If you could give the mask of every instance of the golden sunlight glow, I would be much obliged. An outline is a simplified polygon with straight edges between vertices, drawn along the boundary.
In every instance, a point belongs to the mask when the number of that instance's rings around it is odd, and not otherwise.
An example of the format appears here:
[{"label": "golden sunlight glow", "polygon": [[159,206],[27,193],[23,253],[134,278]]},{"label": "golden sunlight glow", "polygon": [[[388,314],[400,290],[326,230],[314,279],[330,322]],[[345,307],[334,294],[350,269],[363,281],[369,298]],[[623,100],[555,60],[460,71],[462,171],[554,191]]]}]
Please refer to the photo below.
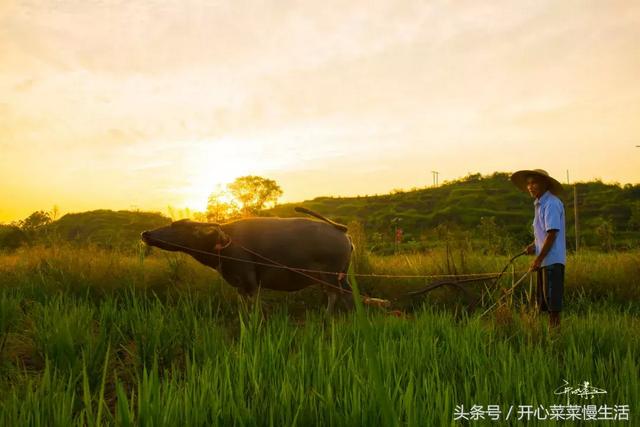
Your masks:
[{"label": "golden sunlight glow", "polygon": [[165,212],[168,207],[204,211],[210,193],[241,176],[256,175],[275,180],[283,190],[282,202],[296,202],[320,196],[355,196],[430,185],[433,170],[439,171],[440,182],[473,174],[541,167],[558,178],[570,171],[572,181],[601,180],[624,183],[640,181],[640,79],[640,2],[586,2],[576,9],[575,3],[546,0],[531,2],[438,2],[379,0],[341,2],[339,7],[326,2],[302,1],[287,9],[277,0],[254,2],[183,0],[179,1],[89,2],[80,0],[0,2],[0,222],[22,219],[34,211],[59,206],[61,214],[96,209],[138,209]]},{"label": "golden sunlight glow", "polygon": [[207,202],[210,194],[222,188],[239,176],[248,175],[259,169],[258,158],[240,155],[235,148],[242,144],[238,141],[234,141],[225,139],[213,142],[205,142],[194,144],[192,150],[186,157],[183,169],[186,173],[187,183],[184,187],[176,189],[183,198],[183,205],[193,210],[200,211],[206,210]]}]

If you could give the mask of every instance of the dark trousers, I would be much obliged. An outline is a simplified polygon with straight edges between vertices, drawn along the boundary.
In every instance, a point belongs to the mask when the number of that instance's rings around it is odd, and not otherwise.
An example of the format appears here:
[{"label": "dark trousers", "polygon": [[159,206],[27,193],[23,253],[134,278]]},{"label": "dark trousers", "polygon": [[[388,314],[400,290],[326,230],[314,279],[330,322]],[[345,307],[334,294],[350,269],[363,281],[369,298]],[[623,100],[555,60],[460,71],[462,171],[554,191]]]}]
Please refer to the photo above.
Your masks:
[{"label": "dark trousers", "polygon": [[537,271],[537,299],[538,305],[541,311],[558,312],[562,310],[563,303],[564,281],[564,273],[565,265],[558,263],[543,267]]}]

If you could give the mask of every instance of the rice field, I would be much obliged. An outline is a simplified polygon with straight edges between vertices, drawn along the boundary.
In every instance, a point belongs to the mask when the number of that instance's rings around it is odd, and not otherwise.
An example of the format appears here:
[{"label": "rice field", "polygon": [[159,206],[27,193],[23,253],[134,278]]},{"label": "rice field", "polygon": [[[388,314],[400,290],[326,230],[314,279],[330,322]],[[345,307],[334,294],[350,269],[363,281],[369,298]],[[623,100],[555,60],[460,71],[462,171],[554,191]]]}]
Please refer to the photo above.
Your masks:
[{"label": "rice field", "polygon": [[[357,281],[362,292],[394,299],[394,307],[405,313],[398,318],[376,308],[358,307],[356,311],[325,316],[323,293],[312,288],[293,295],[265,291],[254,305],[239,301],[234,290],[221,282],[214,272],[179,254],[128,254],[90,248],[36,247],[0,256],[0,425],[142,425],[149,426],[204,425],[280,426],[287,425],[405,425],[409,426],[522,424],[549,425],[574,423],[566,419],[540,419],[543,411],[569,403],[582,409],[582,417],[596,417],[585,425],[637,425],[637,404],[640,400],[640,253],[586,254],[570,257],[567,272],[566,308],[561,331],[549,330],[544,316],[539,316],[527,306],[528,282],[508,305],[483,317],[477,312],[467,313],[459,303],[460,294],[446,288],[418,300],[400,298],[405,289],[422,287],[425,281],[410,279],[389,282],[364,277]],[[455,267],[457,273],[500,271],[508,258],[438,253],[357,259],[358,271],[391,274],[442,274]],[[565,379],[571,386],[587,381],[606,392],[591,399],[556,393]],[[524,259],[500,283],[505,288],[527,263]]]}]

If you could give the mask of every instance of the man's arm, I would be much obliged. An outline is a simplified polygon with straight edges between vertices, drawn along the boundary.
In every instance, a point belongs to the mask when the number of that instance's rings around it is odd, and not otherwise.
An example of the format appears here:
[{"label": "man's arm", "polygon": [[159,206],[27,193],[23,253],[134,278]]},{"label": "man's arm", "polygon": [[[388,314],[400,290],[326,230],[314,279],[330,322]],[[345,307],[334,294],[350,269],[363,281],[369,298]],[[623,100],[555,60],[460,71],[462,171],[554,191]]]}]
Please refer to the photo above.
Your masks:
[{"label": "man's arm", "polygon": [[534,271],[540,268],[542,262],[550,250],[557,236],[558,230],[548,230],[539,255],[535,258],[530,267],[530,271]]}]

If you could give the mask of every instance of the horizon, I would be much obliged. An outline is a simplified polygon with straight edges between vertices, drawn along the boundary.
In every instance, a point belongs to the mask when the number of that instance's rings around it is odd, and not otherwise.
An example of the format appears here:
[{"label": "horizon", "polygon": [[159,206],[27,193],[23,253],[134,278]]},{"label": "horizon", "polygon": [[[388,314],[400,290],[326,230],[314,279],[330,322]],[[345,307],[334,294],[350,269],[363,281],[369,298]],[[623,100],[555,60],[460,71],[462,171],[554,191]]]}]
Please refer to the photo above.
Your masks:
[{"label": "horizon", "polygon": [[331,3],[302,2],[285,6],[273,1],[248,3],[244,8],[230,1],[214,3],[198,0],[179,2],[94,3],[66,0],[53,4],[40,0],[29,3],[0,2],[0,139],[0,223],[19,220],[33,212],[59,206],[61,214],[99,209],[165,211],[168,206],[202,212],[210,192],[240,176],[257,175],[275,180],[284,192],[281,203],[294,203],[318,197],[350,197],[387,194],[397,189],[430,187],[433,171],[438,171],[440,183],[459,179],[474,171],[486,176],[494,171],[542,168],[564,184],[568,169],[571,182],[640,183],[640,44],[640,4],[617,1],[594,5],[575,2],[498,3],[395,1]]},{"label": "horizon", "polygon": [[[112,207],[98,206],[76,211],[66,210],[57,205],[53,205],[47,209],[45,208],[36,209],[26,214],[22,217],[9,220],[0,220],[0,225],[9,225],[22,219],[24,219],[33,212],[40,211],[51,212],[54,208],[58,209],[56,219],[59,219],[68,214],[78,214],[101,210],[149,213],[157,213],[175,220],[188,217],[184,214],[190,213],[189,218],[193,218],[194,214],[205,212],[196,210],[186,206],[182,207],[169,205],[159,209],[142,209],[136,206],[122,207]],[[398,192],[409,192],[435,189],[447,185],[454,185],[468,177],[479,173],[471,172],[464,176],[441,182],[437,185],[414,186],[410,188],[396,188],[383,193],[340,195],[318,195],[302,200],[291,200],[279,201],[275,206],[302,203],[321,198],[330,198],[341,199],[374,197],[378,197],[392,195]],[[616,185],[622,188],[626,185],[640,185],[640,182],[634,183],[624,183],[613,181],[605,181],[599,178],[589,180],[572,182],[568,185],[587,184],[599,182],[605,185]],[[495,174],[510,174],[510,172],[495,171],[487,174],[480,174],[482,178],[488,178]],[[559,181],[566,186],[566,182]],[[519,191],[514,186],[514,191]]]}]

